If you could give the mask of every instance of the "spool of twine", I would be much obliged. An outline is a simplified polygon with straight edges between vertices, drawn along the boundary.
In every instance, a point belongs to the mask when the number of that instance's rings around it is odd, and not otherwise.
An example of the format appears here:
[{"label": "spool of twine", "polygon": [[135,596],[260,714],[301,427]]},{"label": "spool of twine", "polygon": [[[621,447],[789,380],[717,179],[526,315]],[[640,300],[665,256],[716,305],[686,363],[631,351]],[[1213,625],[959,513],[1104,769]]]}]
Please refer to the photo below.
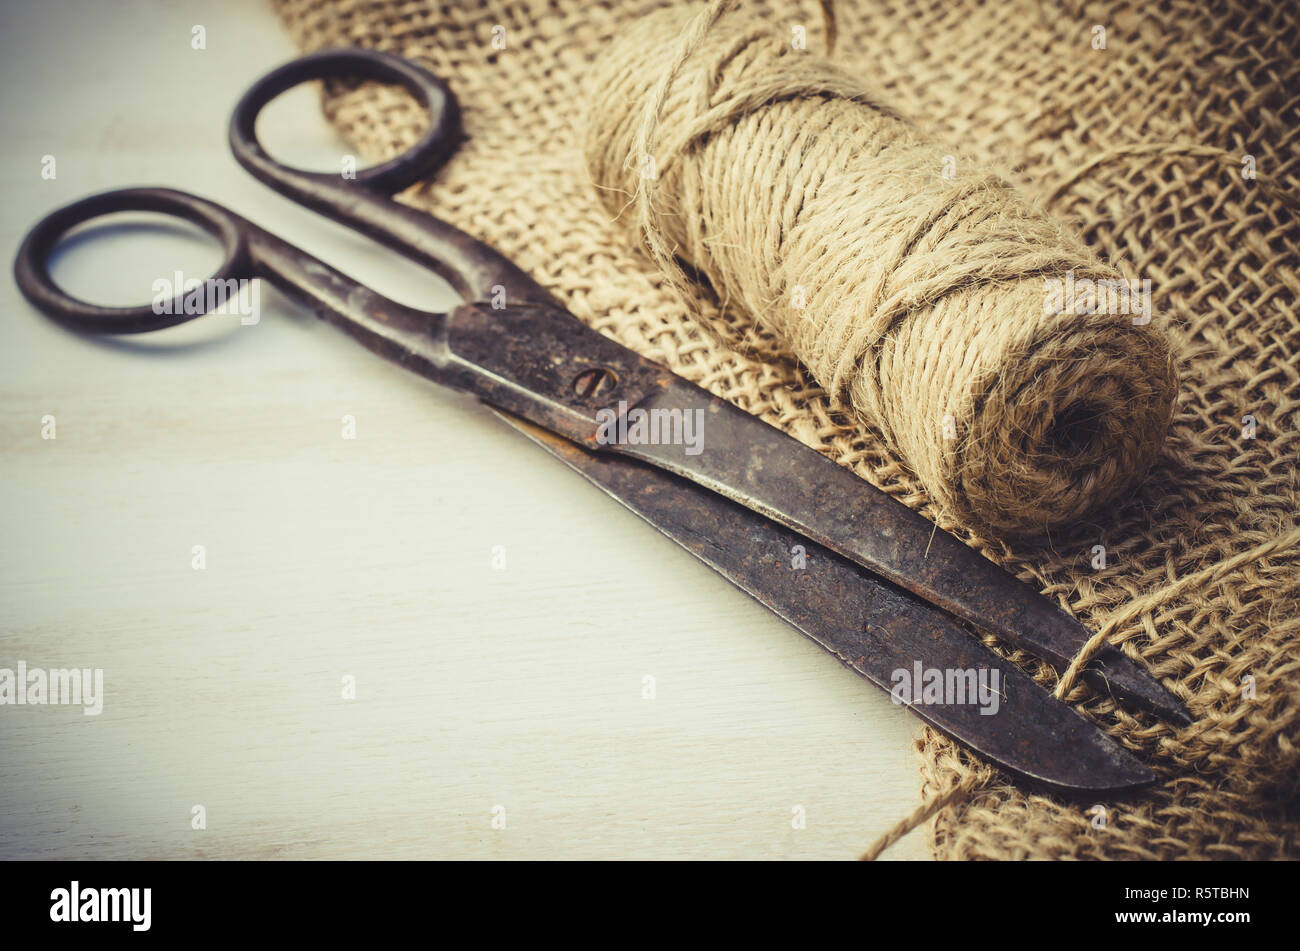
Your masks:
[{"label": "spool of twine", "polygon": [[880,433],[946,511],[975,530],[1019,536],[1078,519],[1131,488],[1153,461],[1168,431],[1177,384],[1170,345],[1135,287],[1094,256],[1078,237],[1029,205],[998,175],[945,163],[951,150],[927,140],[854,77],[767,26],[723,13],[725,2],[705,9],[670,7],[633,22],[602,55],[592,71],[585,158],[609,213],[636,227],[647,249],[675,286],[686,287],[679,258],[708,279],[719,299],[780,338],[839,406]]}]

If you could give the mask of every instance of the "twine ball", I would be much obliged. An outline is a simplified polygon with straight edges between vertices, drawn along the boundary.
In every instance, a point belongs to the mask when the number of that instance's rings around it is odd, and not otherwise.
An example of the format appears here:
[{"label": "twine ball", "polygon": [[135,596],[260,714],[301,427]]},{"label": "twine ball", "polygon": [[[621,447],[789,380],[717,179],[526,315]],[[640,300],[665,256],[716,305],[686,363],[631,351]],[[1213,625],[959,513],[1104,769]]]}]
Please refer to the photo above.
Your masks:
[{"label": "twine ball", "polygon": [[1146,322],[1129,307],[1106,308],[1080,294],[1054,313],[1053,280],[1076,288],[1123,279],[1067,229],[1029,205],[997,174],[953,163],[951,149],[927,140],[854,76],[807,50],[793,49],[788,36],[739,15],[702,19],[693,8],[669,7],[635,21],[604,51],[591,72],[585,152],[590,174],[609,213],[632,227],[675,286],[685,284],[679,260],[706,276],[719,300],[773,334],[803,363],[834,404],[882,435],[943,510],[978,532],[1022,536],[1078,520],[1131,489],[1159,453],[1170,423],[1177,384],[1171,348],[1155,315]]}]

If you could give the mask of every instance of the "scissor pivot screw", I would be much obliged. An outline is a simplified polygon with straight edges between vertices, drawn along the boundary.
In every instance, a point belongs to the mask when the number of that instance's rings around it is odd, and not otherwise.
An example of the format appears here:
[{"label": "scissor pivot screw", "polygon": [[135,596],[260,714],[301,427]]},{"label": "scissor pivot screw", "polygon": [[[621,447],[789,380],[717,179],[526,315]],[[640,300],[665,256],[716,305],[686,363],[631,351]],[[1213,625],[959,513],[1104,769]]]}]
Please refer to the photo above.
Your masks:
[{"label": "scissor pivot screw", "polygon": [[614,388],[618,381],[617,375],[611,370],[603,367],[594,367],[583,371],[576,376],[573,382],[574,391],[579,395],[588,398],[598,396],[608,392]]}]

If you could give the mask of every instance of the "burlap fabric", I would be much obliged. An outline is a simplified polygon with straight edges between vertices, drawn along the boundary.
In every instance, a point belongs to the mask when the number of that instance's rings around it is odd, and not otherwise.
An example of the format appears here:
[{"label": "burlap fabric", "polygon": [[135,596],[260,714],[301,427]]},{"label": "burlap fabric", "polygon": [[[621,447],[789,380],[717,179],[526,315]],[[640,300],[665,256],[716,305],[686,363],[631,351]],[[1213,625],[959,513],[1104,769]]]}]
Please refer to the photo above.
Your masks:
[{"label": "burlap fabric", "polygon": [[[1296,459],[1300,456],[1299,255],[1300,28],[1290,4],[1176,2],[1138,10],[1110,4],[897,0],[835,3],[838,36],[832,58],[883,88],[892,106],[959,152],[1001,169],[1130,278],[1152,280],[1155,312],[1171,322],[1183,381],[1169,442],[1150,476],[1123,504],[1051,537],[1008,544],[955,526],[873,434],[831,411],[825,396],[787,355],[754,360],[752,330],[720,316],[706,289],[685,307],[596,198],[582,159],[583,82],[592,59],[646,3],[510,0],[440,4],[429,0],[275,0],[284,21],[303,50],[359,44],[421,59],[450,83],[463,105],[469,141],[434,183],[407,198],[495,245],[557,294],[579,318],[815,447],[949,528],[1142,659],[1189,705],[1198,722],[1180,731],[1127,711],[1077,685],[1066,696],[1160,772],[1163,781],[1144,795],[1093,804],[1028,792],[931,731],[920,743],[933,846],[940,858],[1300,858],[1300,533]],[[326,112],[368,159],[388,157],[415,139],[424,117],[405,93],[365,85],[326,96]],[[824,26],[818,5],[751,2],[747,14],[806,31],[809,55],[824,55]],[[1008,653],[1052,688],[1058,676],[1023,654]]]}]

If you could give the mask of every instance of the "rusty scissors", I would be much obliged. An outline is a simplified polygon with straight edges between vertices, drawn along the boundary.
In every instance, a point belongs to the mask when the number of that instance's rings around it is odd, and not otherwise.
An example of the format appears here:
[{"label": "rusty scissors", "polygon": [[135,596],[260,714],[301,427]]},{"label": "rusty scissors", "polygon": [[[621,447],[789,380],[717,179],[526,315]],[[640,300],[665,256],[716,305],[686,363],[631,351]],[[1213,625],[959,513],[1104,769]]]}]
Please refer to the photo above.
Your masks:
[{"label": "rusty scissors", "polygon": [[[462,142],[459,105],[446,84],[414,62],[371,50],[341,49],[304,56],[265,75],[237,103],[229,128],[229,142],[240,165],[271,188],[438,273],[465,301],[447,313],[422,312],[387,299],[220,205],[178,190],[139,187],[94,195],[54,211],[32,228],[17,253],[14,277],[27,299],[51,318],[79,332],[125,334],[155,331],[193,318],[184,306],[101,307],[67,295],[50,278],[47,259],[65,232],[95,217],[125,211],[166,212],[198,225],[221,241],[225,257],[211,285],[263,278],[379,355],[433,381],[474,394],[510,424],[933,725],[1017,774],[1066,790],[1116,792],[1152,782],[1152,771],[980,640],[969,625],[1064,669],[1091,635],[1083,625],[1035,591],[895,500],[796,440],[584,325],[510,260],[444,221],[395,201],[391,196],[435,174]],[[276,96],[305,81],[348,77],[401,84],[429,111],[429,128],[407,153],[347,177],[286,167],[267,155],[254,130],[259,111]],[[1180,726],[1191,722],[1182,704],[1128,656],[1108,646],[1084,670],[1091,687]],[[628,420],[700,420],[695,453],[675,440],[634,439]],[[975,675],[997,672],[995,705],[962,702],[950,690],[974,690]],[[801,545],[801,566],[790,556]]]}]

